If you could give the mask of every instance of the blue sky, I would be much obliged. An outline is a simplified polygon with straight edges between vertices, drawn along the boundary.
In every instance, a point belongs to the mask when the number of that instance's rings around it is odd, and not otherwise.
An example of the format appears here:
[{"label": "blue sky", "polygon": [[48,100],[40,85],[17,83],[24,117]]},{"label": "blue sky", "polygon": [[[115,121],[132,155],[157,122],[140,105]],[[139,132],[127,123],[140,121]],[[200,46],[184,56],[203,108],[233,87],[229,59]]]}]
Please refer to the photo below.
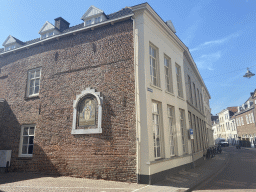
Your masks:
[{"label": "blue sky", "polygon": [[[164,21],[168,20],[172,20],[178,36],[189,48],[194,59],[209,91],[211,96],[210,104],[212,109],[212,114],[216,114],[226,107],[240,105],[248,99],[250,93],[256,88],[255,83],[255,76],[250,79],[242,78],[248,66],[252,72],[256,73],[256,0],[199,0],[195,1],[187,0],[159,0],[157,1],[147,1],[151,6],[159,15]],[[46,21],[54,24],[54,19],[61,16],[65,19],[73,26],[82,23],[80,19],[89,7],[93,5],[101,9],[107,14],[115,12],[127,6],[131,6],[144,3],[144,1],[129,0],[119,1],[112,0],[108,1],[98,0],[99,1],[65,0],[46,0],[42,1],[28,0],[0,0],[0,41],[2,45],[9,34],[23,41],[31,40],[40,37],[38,33],[41,28]]]}]

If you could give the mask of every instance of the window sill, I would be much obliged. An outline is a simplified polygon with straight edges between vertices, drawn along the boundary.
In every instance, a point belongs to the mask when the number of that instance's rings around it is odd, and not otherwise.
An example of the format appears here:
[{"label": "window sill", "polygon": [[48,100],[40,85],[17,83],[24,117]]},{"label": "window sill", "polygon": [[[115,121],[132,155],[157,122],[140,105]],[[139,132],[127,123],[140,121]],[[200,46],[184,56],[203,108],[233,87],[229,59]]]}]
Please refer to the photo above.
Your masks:
[{"label": "window sill", "polygon": [[184,101],[185,101],[184,98],[183,98],[179,96],[176,97]]},{"label": "window sill", "polygon": [[174,93],[167,91],[165,91],[166,93],[171,95],[174,96],[175,96]]},{"label": "window sill", "polygon": [[17,160],[32,160],[32,156],[26,156],[28,157],[22,156],[20,156],[15,159]]},{"label": "window sill", "polygon": [[39,99],[40,99],[39,95],[35,95],[33,96],[27,96],[23,98],[26,100]]},{"label": "window sill", "polygon": [[162,91],[161,87],[159,87],[155,85],[154,85],[151,83],[150,82],[150,86],[159,90]]},{"label": "window sill", "polygon": [[153,165],[158,163],[162,163],[168,161],[170,161],[176,159],[180,159],[185,157],[189,157],[193,155],[191,154],[183,154],[185,155],[177,156],[172,156],[169,158],[162,158],[154,160],[155,161],[146,162],[147,165]]}]

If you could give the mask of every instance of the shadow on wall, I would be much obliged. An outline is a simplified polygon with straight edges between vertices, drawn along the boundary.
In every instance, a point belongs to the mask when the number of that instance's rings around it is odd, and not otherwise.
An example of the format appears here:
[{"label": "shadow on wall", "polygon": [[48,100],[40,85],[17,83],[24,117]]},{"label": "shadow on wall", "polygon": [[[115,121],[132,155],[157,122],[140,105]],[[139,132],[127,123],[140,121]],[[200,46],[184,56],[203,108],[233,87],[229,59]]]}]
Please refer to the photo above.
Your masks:
[{"label": "shadow on wall", "polygon": [[[59,174],[57,169],[52,163],[41,148],[36,144],[34,144],[34,152],[33,157],[29,158],[20,157],[18,156],[19,152],[19,146],[21,129],[21,125],[18,121],[9,104],[5,101],[0,103],[0,150],[12,150],[10,167],[9,170],[11,173],[4,173],[0,174],[0,184],[8,183],[35,178],[44,177],[50,174],[51,175],[58,176]],[[21,172],[19,173],[12,173],[13,172]],[[26,173],[28,172],[35,172],[33,173]],[[43,171],[44,175],[41,174]]]}]

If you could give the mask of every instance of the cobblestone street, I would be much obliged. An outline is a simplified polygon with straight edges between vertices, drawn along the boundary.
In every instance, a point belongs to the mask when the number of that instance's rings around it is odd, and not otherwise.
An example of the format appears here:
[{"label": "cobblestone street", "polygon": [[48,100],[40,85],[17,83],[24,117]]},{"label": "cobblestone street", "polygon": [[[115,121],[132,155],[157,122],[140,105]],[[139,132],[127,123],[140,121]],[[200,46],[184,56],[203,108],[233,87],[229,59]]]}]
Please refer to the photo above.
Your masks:
[{"label": "cobblestone street", "polygon": [[216,175],[210,179],[198,188],[198,191],[206,190],[206,191],[210,190],[210,191],[214,190],[219,191],[219,190],[234,191],[256,191],[256,148],[245,148],[237,149],[232,146],[224,149],[230,156],[227,166],[223,169]]}]

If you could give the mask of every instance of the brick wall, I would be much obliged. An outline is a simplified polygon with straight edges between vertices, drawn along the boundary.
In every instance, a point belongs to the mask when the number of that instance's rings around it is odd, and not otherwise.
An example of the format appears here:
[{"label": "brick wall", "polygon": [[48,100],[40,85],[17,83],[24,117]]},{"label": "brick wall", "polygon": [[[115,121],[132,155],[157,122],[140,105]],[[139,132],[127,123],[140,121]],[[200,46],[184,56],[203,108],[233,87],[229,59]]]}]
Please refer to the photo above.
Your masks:
[{"label": "brick wall", "polygon": [[[25,50],[0,58],[0,66],[7,77],[0,78],[0,98],[5,98],[7,104],[4,124],[1,125],[0,144],[0,149],[12,149],[12,161],[11,170],[16,171],[28,171],[43,172],[64,175],[74,175],[82,177],[136,182],[136,138],[135,115],[135,89],[133,53],[133,30],[132,21],[130,20],[103,27],[73,35]],[[72,123],[73,101],[77,95],[88,87],[92,88],[101,93],[104,99],[103,106],[102,134],[82,135],[71,135]],[[21,124],[36,124],[34,144],[34,153],[32,158],[18,158]],[[42,66],[41,77],[41,84],[39,97],[29,99],[25,97],[27,77],[27,70]]]},{"label": "brick wall", "polygon": [[248,134],[248,137],[250,133],[252,135],[256,134],[256,128],[255,123],[251,123],[247,124],[246,118],[246,114],[247,116],[252,113],[253,113],[254,109],[253,107],[252,109],[249,109],[251,110],[245,112],[238,115],[236,115],[236,119],[242,117],[243,119],[244,125],[241,124],[241,126],[237,126],[237,129],[238,137],[242,137],[242,135],[244,135]]}]

